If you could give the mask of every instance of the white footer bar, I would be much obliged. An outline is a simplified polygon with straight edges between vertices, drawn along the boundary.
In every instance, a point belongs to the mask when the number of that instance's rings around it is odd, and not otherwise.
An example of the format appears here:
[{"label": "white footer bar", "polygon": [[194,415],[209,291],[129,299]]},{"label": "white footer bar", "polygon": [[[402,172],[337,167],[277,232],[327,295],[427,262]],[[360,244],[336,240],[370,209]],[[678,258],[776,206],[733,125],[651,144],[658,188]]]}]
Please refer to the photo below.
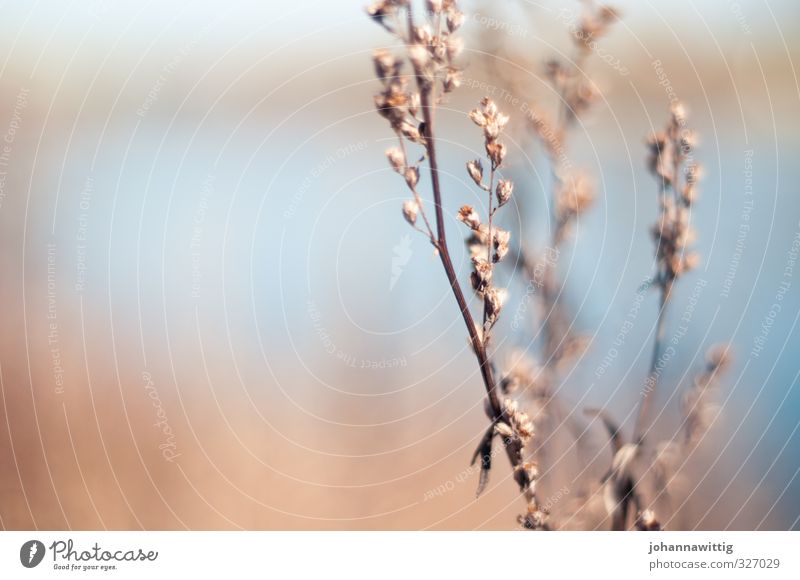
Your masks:
[{"label": "white footer bar", "polygon": [[650,578],[742,578],[765,579],[800,578],[800,532],[564,532],[550,533],[518,532],[32,532],[0,532],[0,578],[175,578],[175,574],[202,574],[202,578],[226,574],[228,578],[374,578],[383,579],[483,577],[487,579],[563,577],[612,578],[616,580]]}]

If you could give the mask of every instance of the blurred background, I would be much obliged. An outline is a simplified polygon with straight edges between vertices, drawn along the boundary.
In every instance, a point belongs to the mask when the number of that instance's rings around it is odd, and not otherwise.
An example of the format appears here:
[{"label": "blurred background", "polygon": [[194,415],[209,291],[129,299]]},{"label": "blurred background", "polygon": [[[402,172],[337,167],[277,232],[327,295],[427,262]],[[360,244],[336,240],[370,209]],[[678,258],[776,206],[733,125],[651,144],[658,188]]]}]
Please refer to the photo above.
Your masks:
[{"label": "blurred background", "polygon": [[[456,305],[432,248],[403,221],[400,207],[407,194],[383,156],[393,136],[374,110],[373,48],[391,44],[386,32],[367,19],[362,1],[63,2],[5,3],[0,30],[0,257],[4,273],[0,287],[0,407],[0,524],[7,529],[512,529],[522,508],[507,464],[497,460],[487,492],[476,500],[477,474],[468,463],[485,427],[482,384]],[[800,85],[795,64],[800,56],[800,4],[774,0],[618,0],[623,17],[587,63],[601,97],[570,139],[570,158],[593,175],[599,196],[557,264],[576,327],[590,337],[588,349],[558,389],[596,439],[597,461],[606,467],[611,458],[601,429],[587,424],[579,409],[604,406],[629,432],[649,362],[658,296],[647,292],[623,344],[613,345],[655,263],[649,229],[657,215],[656,185],[645,165],[645,136],[665,123],[671,92],[685,102],[701,139],[696,155],[707,169],[693,217],[702,264],[679,283],[666,329],[672,335],[689,311],[688,330],[665,369],[655,405],[658,433],[674,433],[680,389],[690,383],[711,343],[731,342],[736,358],[715,395],[720,412],[708,436],[688,461],[674,527],[709,529],[800,529],[800,397],[798,353],[800,214]],[[569,55],[569,12],[578,2],[464,2],[465,82],[440,111],[441,152],[450,243],[463,282],[471,268],[454,212],[464,203],[483,203],[465,180],[464,163],[483,148],[479,133],[464,115],[488,92],[512,118],[507,173],[516,180],[515,203],[498,219],[527,242],[539,245],[549,234],[547,161],[525,127],[523,112],[502,100],[502,90],[551,110],[556,101],[544,78],[544,61]],[[501,269],[510,305],[496,332],[498,356],[531,343],[507,315],[524,305],[526,282]],[[548,490],[554,515],[567,504],[575,484],[567,480]],[[554,453],[551,461],[575,462],[573,455]]]}]

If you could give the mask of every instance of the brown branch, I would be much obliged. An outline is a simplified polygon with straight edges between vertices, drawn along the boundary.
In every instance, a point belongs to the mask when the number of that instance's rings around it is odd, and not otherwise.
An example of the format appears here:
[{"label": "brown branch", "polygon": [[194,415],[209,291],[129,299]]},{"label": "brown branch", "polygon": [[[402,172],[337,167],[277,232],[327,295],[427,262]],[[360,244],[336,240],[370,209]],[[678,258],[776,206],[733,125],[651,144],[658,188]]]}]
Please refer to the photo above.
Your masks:
[{"label": "brown branch", "polygon": [[[425,79],[422,71],[414,64],[416,81],[420,92],[420,106],[423,117],[424,130],[423,134],[429,165],[435,209],[436,235],[437,239],[435,245],[457,304],[465,323],[473,349],[477,358],[492,415],[492,426],[499,421],[504,421],[503,412],[485,343],[472,315],[460,284],[448,249],[435,140],[434,121],[435,102],[434,93],[435,79]],[[520,449],[508,444],[508,440],[503,439],[503,444],[512,467],[516,478],[521,476],[520,487],[523,491],[531,483],[524,480],[523,457]],[[407,19],[409,31],[413,30],[414,24],[413,15],[410,5],[407,10]]]},{"label": "brown branch", "polygon": [[[435,79],[431,80],[425,79],[422,71],[414,64],[417,84],[420,91],[420,107],[423,115],[425,147],[428,157],[435,208],[436,234],[436,247],[454,296],[467,328],[471,343],[478,360],[485,388],[489,399],[494,421],[500,420],[502,416],[502,408],[499,400],[490,362],[483,341],[472,316],[457,277],[447,245],[446,233],[434,132],[434,111],[435,103],[433,97]],[[407,21],[410,35],[414,28],[413,12],[411,6],[407,6]]]},{"label": "brown branch", "polygon": [[449,283],[467,328],[471,343],[478,359],[483,380],[490,403],[494,421],[502,418],[502,411],[492,370],[485,346],[470,311],[456,274],[448,248],[447,243],[438,166],[435,143],[433,107],[430,102],[431,90],[422,85],[420,93],[421,106],[425,127],[425,146],[428,155],[435,209],[435,216],[437,235],[436,246]]}]

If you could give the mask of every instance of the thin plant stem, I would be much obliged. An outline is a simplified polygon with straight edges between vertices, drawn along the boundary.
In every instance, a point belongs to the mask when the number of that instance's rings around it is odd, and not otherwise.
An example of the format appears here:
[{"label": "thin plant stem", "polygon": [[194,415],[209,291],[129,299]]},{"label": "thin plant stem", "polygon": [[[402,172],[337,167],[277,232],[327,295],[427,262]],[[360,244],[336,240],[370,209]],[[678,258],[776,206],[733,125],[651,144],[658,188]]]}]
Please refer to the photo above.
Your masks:
[{"label": "thin plant stem", "polygon": [[[664,341],[666,315],[675,279],[671,277],[665,272],[660,272],[659,277],[659,285],[660,289],[659,308],[652,357],[648,376],[649,380],[640,402],[634,429],[634,443],[641,444],[650,428],[650,417],[653,398],[659,382],[658,366]],[[668,187],[662,180],[661,195],[665,196],[670,194],[670,190],[675,200],[674,211],[677,212],[680,194],[680,179],[681,155],[679,147],[675,147],[672,160],[673,168],[673,178]]]},{"label": "thin plant stem", "polygon": [[449,253],[447,243],[436,149],[435,144],[434,121],[433,109],[430,103],[431,90],[423,86],[420,94],[423,117],[425,125],[425,146],[427,151],[434,199],[436,228],[437,233],[436,246],[449,283],[467,328],[471,343],[478,359],[482,376],[495,422],[502,417],[502,410],[497,393],[496,385],[483,341],[472,316],[470,312]]},{"label": "thin plant stem", "polygon": [[[502,420],[503,412],[490,362],[483,339],[472,316],[459,281],[448,249],[437,158],[435,131],[435,105],[434,90],[435,82],[426,82],[422,77],[421,70],[415,70],[420,96],[420,107],[423,115],[425,147],[427,153],[435,208],[436,234],[436,247],[452,291],[466,326],[473,349],[477,357],[482,378],[489,402],[493,424]],[[522,466],[522,458],[511,446],[503,444],[513,469]],[[409,6],[407,12],[409,30],[413,30],[414,22],[411,6]]]},{"label": "thin plant stem", "polygon": [[661,356],[665,329],[666,314],[672,286],[672,282],[661,286],[659,304],[659,309],[650,367],[648,375],[649,381],[641,399],[635,424],[633,441],[638,444],[642,443],[645,434],[648,429],[647,425],[649,420],[652,398],[658,384],[659,373],[657,373],[658,362]]},{"label": "thin plant stem", "polygon": [[[487,255],[487,263],[492,264],[493,228],[493,216],[494,212],[493,207],[493,193],[495,174],[495,167],[492,161],[489,183],[487,190],[488,192],[488,232]],[[484,304],[484,313],[483,317],[484,331],[486,331],[486,325],[488,318],[488,314],[486,306]],[[484,339],[488,339],[488,334],[485,334]]]}]

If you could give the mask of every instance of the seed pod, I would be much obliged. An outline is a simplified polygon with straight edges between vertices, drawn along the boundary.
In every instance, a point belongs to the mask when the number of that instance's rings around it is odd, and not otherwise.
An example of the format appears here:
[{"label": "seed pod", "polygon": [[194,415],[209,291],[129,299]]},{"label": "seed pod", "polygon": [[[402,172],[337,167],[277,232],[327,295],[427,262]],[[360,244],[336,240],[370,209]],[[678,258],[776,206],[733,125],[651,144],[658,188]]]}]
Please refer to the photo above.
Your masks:
[{"label": "seed pod", "polygon": [[401,174],[404,170],[406,161],[405,156],[400,148],[394,147],[393,148],[387,149],[385,153],[388,160],[393,170]]},{"label": "seed pod", "polygon": [[502,207],[504,205],[510,200],[513,190],[513,184],[510,180],[500,179],[496,187],[496,196],[498,204],[498,207]]},{"label": "seed pod", "polygon": [[419,206],[416,200],[410,199],[412,200],[406,200],[403,204],[403,215],[406,220],[410,225],[415,226],[419,210]]},{"label": "seed pod", "polygon": [[478,230],[481,224],[479,215],[471,205],[465,205],[460,208],[457,218],[473,230]]},{"label": "seed pod", "polygon": [[448,11],[446,20],[448,29],[452,33],[459,29],[463,24],[465,17],[463,13],[454,8],[453,8]]},{"label": "seed pod", "polygon": [[416,186],[419,180],[419,169],[416,167],[407,167],[405,170],[404,175],[407,185],[413,190]]},{"label": "seed pod", "polygon": [[468,173],[472,179],[478,186],[482,186],[483,168],[480,158],[474,160],[468,161],[466,165]]}]

